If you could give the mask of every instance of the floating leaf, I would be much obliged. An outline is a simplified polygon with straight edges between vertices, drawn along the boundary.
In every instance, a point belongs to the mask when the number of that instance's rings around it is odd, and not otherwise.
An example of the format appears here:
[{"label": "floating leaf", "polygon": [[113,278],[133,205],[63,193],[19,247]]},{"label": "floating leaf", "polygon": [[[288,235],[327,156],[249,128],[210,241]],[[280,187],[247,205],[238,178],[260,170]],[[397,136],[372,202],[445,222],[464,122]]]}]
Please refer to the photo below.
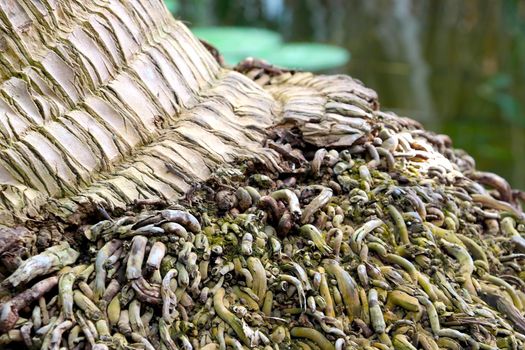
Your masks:
[{"label": "floating leaf", "polygon": [[166,0],[164,1],[166,6],[171,13],[174,14],[178,11],[179,5],[178,1],[176,0]]},{"label": "floating leaf", "polygon": [[266,29],[246,27],[195,27],[191,29],[195,35],[215,46],[221,53],[224,57],[227,63],[231,64],[235,64],[247,57],[259,57],[266,52],[271,52],[279,49],[282,43],[281,36],[277,33]]},{"label": "floating leaf", "polygon": [[350,60],[350,53],[343,48],[331,45],[315,43],[290,43],[283,45],[280,49],[270,52],[266,52],[260,57],[275,65],[290,68],[311,71],[316,71],[334,68],[344,65]]}]

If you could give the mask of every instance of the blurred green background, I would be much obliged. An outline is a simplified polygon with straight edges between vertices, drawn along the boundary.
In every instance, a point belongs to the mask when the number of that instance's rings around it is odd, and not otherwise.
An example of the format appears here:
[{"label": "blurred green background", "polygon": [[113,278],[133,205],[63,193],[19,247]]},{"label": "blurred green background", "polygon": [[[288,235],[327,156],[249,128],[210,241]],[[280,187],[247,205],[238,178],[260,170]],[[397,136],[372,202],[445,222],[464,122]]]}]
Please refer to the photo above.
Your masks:
[{"label": "blurred green background", "polygon": [[519,0],[251,0],[240,1],[227,0],[166,0],[177,18],[184,20],[190,27],[203,26],[245,26],[270,29],[280,34],[284,42],[311,42],[329,44],[344,48],[352,55],[345,65],[323,70],[329,73],[339,72],[350,74],[378,92],[383,110],[392,110],[398,114],[419,120],[429,129],[450,135],[454,141],[455,147],[464,149],[476,158],[478,169],[495,172],[507,178],[515,188],[525,189],[525,1]]}]

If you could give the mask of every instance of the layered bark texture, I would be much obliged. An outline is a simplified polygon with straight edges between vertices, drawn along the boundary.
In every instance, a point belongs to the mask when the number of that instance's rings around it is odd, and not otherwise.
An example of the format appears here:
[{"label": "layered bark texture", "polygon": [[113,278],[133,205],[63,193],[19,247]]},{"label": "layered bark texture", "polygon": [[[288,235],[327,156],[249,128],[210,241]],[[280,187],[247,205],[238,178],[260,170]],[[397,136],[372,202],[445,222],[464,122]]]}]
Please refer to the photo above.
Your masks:
[{"label": "layered bark texture", "polygon": [[138,198],[160,197],[173,198],[189,189],[191,182],[205,179],[213,168],[236,157],[271,157],[272,152],[261,148],[265,131],[273,122],[276,104],[269,94],[238,73],[223,69],[182,23],[173,19],[160,0],[105,1],[61,0],[2,0],[0,4],[0,166],[0,222],[9,224],[34,217],[50,210],[66,218],[87,203],[99,203],[110,207],[121,206]]}]

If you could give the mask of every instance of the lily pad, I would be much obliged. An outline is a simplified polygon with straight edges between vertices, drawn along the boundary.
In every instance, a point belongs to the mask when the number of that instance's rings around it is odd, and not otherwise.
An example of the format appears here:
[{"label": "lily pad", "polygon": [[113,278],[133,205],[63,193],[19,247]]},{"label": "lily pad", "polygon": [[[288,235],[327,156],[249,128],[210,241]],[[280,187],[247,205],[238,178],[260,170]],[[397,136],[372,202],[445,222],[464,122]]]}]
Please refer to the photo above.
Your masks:
[{"label": "lily pad", "polygon": [[247,27],[193,27],[192,32],[198,37],[208,42],[216,47],[224,57],[228,64],[235,64],[249,56],[256,57],[260,57],[265,53],[271,52],[277,50],[281,47],[282,41],[281,36],[277,33],[266,29]]},{"label": "lily pad", "polygon": [[172,14],[176,14],[176,11],[177,13],[179,7],[179,3],[178,0],[164,0],[165,4],[168,9]]},{"label": "lily pad", "polygon": [[297,69],[311,71],[317,71],[335,68],[346,64],[350,59],[350,53],[343,48],[331,45],[315,43],[287,43],[277,50],[269,51],[258,57],[266,60],[275,65],[292,69]]}]

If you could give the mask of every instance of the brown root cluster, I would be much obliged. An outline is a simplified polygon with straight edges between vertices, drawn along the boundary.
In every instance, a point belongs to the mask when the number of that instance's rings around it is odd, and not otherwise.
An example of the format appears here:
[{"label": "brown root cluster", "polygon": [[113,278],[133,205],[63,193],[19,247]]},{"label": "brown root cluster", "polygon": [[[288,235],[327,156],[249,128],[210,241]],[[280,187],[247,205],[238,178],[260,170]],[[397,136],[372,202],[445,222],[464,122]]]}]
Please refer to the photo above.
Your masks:
[{"label": "brown root cluster", "polygon": [[[375,126],[368,136],[350,147],[322,148],[297,142],[292,130],[276,129],[271,144],[281,155],[280,172],[269,171],[263,163],[249,161],[218,169],[209,180],[195,185],[177,204],[160,199],[139,201],[120,214],[109,212],[107,218],[76,229],[77,242],[56,244],[22,261],[2,282],[4,298],[0,307],[0,343],[8,347],[20,343],[30,348],[107,349],[226,349],[230,348],[291,349],[519,349],[525,347],[525,270],[525,221],[518,199],[505,181],[496,175],[477,172],[466,154],[451,149],[444,138],[419,130],[406,131],[393,120]],[[7,231],[5,242],[22,242],[32,235]]]}]

